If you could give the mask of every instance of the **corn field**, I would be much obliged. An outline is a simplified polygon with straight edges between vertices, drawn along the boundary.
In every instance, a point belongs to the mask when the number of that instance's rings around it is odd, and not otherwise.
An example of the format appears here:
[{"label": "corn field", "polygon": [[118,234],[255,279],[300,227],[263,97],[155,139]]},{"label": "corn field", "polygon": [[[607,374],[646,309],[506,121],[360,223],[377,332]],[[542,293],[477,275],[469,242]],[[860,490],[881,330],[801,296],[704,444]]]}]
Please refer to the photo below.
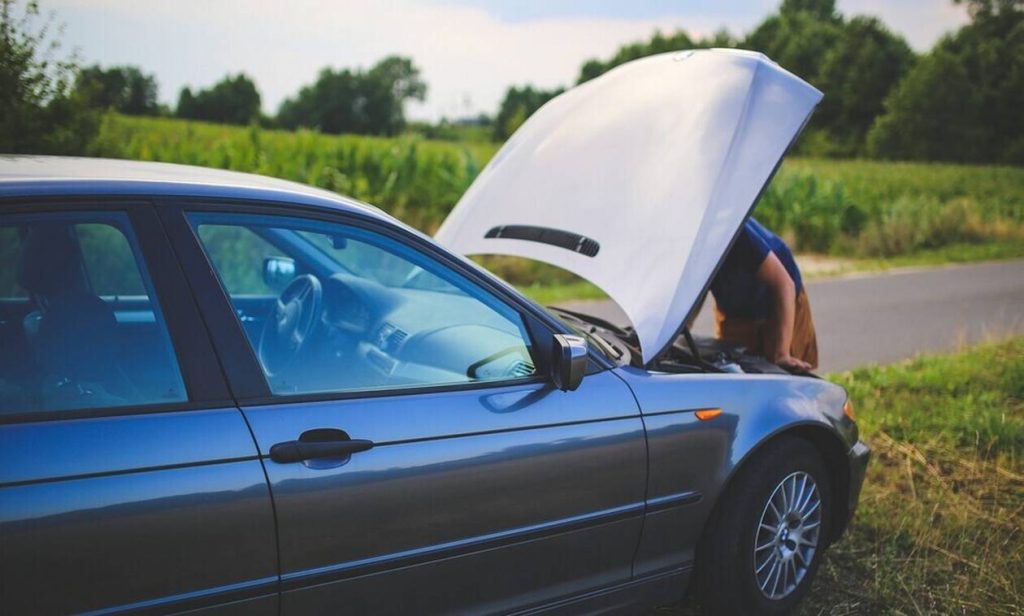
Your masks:
[{"label": "corn field", "polygon": [[[856,257],[889,257],[952,245],[999,241],[1024,245],[1024,169],[1011,167],[789,158],[765,191],[754,215],[788,239],[797,251]],[[91,152],[98,156],[170,162],[236,170],[274,176],[320,187],[371,203],[429,234],[434,231],[499,146],[491,143],[430,141],[413,135],[389,139],[359,136],[330,136],[308,131],[287,132],[154,118],[135,118],[108,114]]]}]

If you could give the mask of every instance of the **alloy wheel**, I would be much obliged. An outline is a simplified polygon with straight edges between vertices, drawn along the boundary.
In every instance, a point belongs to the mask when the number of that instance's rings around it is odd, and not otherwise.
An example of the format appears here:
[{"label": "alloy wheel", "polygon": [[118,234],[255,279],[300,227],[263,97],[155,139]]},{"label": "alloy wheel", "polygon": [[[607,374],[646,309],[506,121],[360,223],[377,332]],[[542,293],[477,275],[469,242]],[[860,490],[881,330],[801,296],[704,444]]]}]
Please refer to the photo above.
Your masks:
[{"label": "alloy wheel", "polygon": [[754,544],[754,572],[757,583],[763,595],[772,600],[780,600],[790,595],[803,581],[817,552],[820,538],[822,507],[821,494],[813,477],[806,472],[797,471],[784,478],[774,489],[765,506],[759,521]]}]

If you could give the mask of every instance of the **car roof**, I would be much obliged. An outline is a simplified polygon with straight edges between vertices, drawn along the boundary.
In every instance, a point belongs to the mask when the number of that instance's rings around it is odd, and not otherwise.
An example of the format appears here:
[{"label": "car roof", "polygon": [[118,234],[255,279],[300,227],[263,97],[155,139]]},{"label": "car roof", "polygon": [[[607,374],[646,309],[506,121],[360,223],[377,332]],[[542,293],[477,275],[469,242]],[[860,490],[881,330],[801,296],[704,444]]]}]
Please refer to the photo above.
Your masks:
[{"label": "car roof", "polygon": [[0,198],[22,197],[97,196],[197,197],[294,203],[364,214],[394,220],[376,207],[321,189],[275,178],[232,171],[157,162],[147,162],[110,159],[51,156],[0,155]]}]

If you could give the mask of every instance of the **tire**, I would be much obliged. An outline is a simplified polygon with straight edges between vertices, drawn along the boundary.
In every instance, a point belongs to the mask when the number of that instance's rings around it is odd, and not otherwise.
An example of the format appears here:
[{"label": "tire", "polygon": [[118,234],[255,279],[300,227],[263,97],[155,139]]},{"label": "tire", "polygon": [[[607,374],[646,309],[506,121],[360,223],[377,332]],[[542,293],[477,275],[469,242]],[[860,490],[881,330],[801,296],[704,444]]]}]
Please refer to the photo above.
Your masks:
[{"label": "tire", "polygon": [[[745,464],[721,496],[698,549],[693,591],[705,613],[719,615],[788,614],[798,605],[810,587],[828,542],[832,510],[829,477],[821,457],[813,445],[801,438],[782,436],[769,443]],[[776,523],[781,518],[786,524]]]}]

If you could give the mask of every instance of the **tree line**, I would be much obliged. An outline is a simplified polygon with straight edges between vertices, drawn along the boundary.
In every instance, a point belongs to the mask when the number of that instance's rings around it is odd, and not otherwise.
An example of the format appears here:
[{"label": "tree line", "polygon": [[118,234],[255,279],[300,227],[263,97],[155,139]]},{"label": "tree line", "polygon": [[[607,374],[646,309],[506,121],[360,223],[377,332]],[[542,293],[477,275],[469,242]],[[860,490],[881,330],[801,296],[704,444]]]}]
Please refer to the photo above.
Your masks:
[{"label": "tree line", "polygon": [[275,116],[263,115],[261,97],[255,82],[246,74],[229,75],[206,89],[181,88],[175,108],[160,104],[157,78],[135,66],[79,66],[75,54],[65,54],[57,34],[61,29],[52,14],[42,13],[38,0],[0,0],[0,152],[37,153],[83,153],[96,133],[104,112],[111,111],[129,115],[168,116],[219,123],[288,128],[307,128],[327,133],[394,135],[406,129],[404,106],[410,100],[424,100],[428,87],[410,58],[389,55],[368,69],[322,69],[316,80],[283,102]]},{"label": "tree line", "polygon": [[[860,16],[847,19],[836,10],[835,0],[783,0],[778,10],[742,38],[723,30],[704,38],[691,38],[686,32],[656,33],[648,40],[624,45],[607,59],[590,59],[581,66],[576,84],[593,79],[623,63],[649,55],[683,49],[733,47],[760,51],[825,92],[825,97],[797,146],[800,153],[822,156],[1024,164],[1024,0],[952,0],[967,5],[970,23],[940,39],[930,51],[920,55],[876,18]],[[245,74],[230,75],[206,89],[182,88],[174,110],[159,103],[156,77],[132,66],[78,68],[73,58],[59,61],[60,41],[52,39],[52,20],[42,17],[37,1],[0,0],[0,151],[81,152],[104,110],[137,115],[162,115],[229,124],[252,124],[289,129],[307,128],[326,133],[393,135],[409,128],[403,110],[408,101],[425,99],[427,87],[412,59],[390,55],[368,69],[324,68],[313,82],[282,103],[274,116],[263,115],[260,94],[254,81]],[[565,89],[510,86],[493,118],[486,118],[494,140],[505,140],[538,108]],[[446,134],[442,127],[415,127],[436,137]]]},{"label": "tree line", "polygon": [[419,70],[408,57],[390,56],[366,70],[324,68],[314,83],[304,87],[295,95],[282,103],[276,116],[265,116],[261,110],[261,96],[254,81],[243,73],[227,76],[210,87],[194,91],[188,87],[182,88],[174,111],[158,104],[156,78],[132,66],[88,67],[78,73],[72,94],[95,106],[130,115],[163,115],[219,123],[244,125],[255,123],[270,127],[313,129],[332,134],[344,133],[393,135],[405,129],[404,105],[407,100],[424,100],[427,86],[419,76]]},{"label": "tree line", "polygon": [[[650,40],[625,45],[607,60],[591,59],[582,65],[576,84],[598,77],[622,63],[650,55],[682,49],[725,47],[758,50],[823,91],[826,95],[797,145],[800,153],[818,156],[1024,164],[1024,0],[954,0],[967,6],[970,23],[940,39],[928,53],[916,55],[903,38],[893,33],[877,18],[860,16],[846,19],[836,9],[834,0],[783,0],[779,9],[742,38],[721,31],[706,39],[692,39],[684,30],[668,35],[656,32]],[[505,140],[528,116],[563,89],[543,90],[528,85],[509,88],[494,119],[493,138]]]}]

